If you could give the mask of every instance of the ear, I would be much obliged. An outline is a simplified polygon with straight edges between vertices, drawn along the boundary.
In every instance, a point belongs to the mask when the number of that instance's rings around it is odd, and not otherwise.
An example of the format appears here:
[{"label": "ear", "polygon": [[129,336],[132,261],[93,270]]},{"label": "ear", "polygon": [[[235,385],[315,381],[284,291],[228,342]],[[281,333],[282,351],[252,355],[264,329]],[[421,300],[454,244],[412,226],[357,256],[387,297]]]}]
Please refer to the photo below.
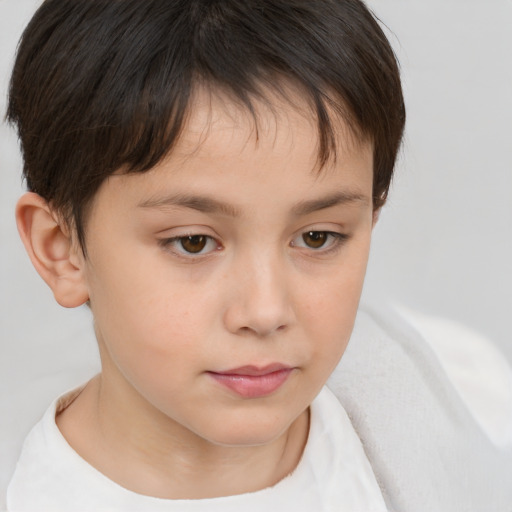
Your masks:
[{"label": "ear", "polygon": [[80,249],[76,247],[68,230],[49,206],[45,200],[35,193],[30,192],[23,195],[18,201],[16,209],[16,217],[18,230],[26,250],[36,270],[52,290],[56,300],[60,305],[70,308],[80,306],[88,300],[88,292],[84,272],[84,264],[85,260]]}]

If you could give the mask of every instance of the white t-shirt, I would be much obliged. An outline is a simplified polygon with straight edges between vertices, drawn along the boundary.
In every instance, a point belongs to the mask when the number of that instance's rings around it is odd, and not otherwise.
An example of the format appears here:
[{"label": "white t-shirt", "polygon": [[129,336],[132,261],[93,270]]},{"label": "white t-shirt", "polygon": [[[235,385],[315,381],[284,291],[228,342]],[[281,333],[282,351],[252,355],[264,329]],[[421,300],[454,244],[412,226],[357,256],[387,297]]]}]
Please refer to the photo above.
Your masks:
[{"label": "white t-shirt", "polygon": [[56,413],[66,407],[76,396],[80,390],[70,392],[54,402],[26,439],[16,470],[7,492],[7,507],[10,512],[73,512],[130,511],[231,512],[292,511],[329,512],[386,512],[386,507],[374,474],[357,435],[343,407],[329,389],[324,388],[311,405],[309,437],[301,461],[293,473],[272,487],[251,493],[220,498],[196,500],[168,500],[149,497],[132,492],[111,481],[81,458],[64,439],[55,422]]}]

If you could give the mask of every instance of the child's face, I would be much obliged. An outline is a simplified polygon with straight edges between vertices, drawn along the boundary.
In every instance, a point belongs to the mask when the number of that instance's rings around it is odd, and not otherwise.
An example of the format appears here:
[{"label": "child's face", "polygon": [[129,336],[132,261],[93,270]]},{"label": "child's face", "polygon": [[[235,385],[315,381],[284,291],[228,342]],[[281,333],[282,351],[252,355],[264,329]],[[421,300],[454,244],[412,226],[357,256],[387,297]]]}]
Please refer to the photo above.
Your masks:
[{"label": "child's face", "polygon": [[103,385],[117,388],[116,395],[136,413],[142,410],[176,432],[192,433],[214,444],[245,446],[268,443],[279,436],[304,412],[326,381],[345,350],[353,325],[366,267],[373,221],[372,200],[372,145],[354,143],[348,133],[340,137],[338,162],[319,172],[315,168],[317,153],[317,129],[314,121],[283,104],[278,105],[276,116],[261,106],[258,139],[251,118],[227,100],[209,102],[206,96],[198,95],[196,107],[177,148],[167,160],[148,173],[132,175],[114,175],[103,184],[94,201],[87,224],[88,260],[83,263],[103,364]]}]

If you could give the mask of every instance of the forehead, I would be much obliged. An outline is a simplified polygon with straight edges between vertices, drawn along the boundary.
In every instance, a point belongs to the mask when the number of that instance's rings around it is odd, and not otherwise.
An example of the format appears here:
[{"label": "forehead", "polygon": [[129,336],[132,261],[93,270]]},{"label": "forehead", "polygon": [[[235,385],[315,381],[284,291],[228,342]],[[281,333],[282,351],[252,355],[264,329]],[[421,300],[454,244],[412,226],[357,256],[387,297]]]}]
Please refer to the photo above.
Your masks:
[{"label": "forehead", "polygon": [[191,103],[192,107],[178,142],[168,156],[151,170],[141,174],[117,174],[113,180],[108,180],[108,189],[119,201],[111,202],[127,208],[137,205],[156,205],[164,203],[169,197],[198,195],[211,198],[253,211],[281,204],[284,209],[293,210],[295,204],[337,192],[367,198],[367,203],[371,204],[373,176],[373,149],[371,144],[358,140],[341,118],[334,119],[337,146],[336,159],[332,158],[320,169],[318,165],[318,149],[319,139],[317,122],[307,102],[293,90],[287,98],[274,96],[271,101],[255,102],[253,112],[220,92],[203,89],[196,92]]},{"label": "forehead", "polygon": [[226,154],[226,147],[233,156],[248,149],[279,156],[282,152],[295,153],[303,153],[311,167],[312,172],[324,170],[318,167],[334,168],[337,160],[342,160],[357,153],[366,153],[372,145],[362,138],[341,116],[332,109],[328,111],[335,141],[335,146],[325,164],[320,165],[320,130],[316,110],[308,101],[309,97],[291,84],[286,82],[281,89],[263,91],[261,99],[244,104],[230,95],[215,88],[197,87],[190,103],[191,107],[181,136],[170,154],[171,158],[184,158],[211,155]]}]

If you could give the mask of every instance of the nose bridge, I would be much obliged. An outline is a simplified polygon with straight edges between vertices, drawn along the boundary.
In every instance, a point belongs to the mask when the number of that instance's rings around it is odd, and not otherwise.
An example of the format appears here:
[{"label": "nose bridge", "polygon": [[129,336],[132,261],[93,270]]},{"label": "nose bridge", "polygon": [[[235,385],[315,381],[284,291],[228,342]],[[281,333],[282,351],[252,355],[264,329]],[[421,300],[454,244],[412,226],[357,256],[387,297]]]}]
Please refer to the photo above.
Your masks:
[{"label": "nose bridge", "polygon": [[285,284],[285,271],[283,263],[283,257],[275,251],[269,249],[256,253],[251,259],[251,263],[247,271],[247,277],[254,299],[262,299],[264,303],[269,300],[274,301],[279,299],[286,295]]},{"label": "nose bridge", "polygon": [[240,256],[236,265],[236,270],[233,276],[235,280],[234,287],[235,292],[232,297],[232,301],[229,307],[227,317],[230,330],[244,333],[251,332],[260,336],[268,335],[289,325],[293,319],[286,258],[277,250],[268,247],[260,248]]}]

